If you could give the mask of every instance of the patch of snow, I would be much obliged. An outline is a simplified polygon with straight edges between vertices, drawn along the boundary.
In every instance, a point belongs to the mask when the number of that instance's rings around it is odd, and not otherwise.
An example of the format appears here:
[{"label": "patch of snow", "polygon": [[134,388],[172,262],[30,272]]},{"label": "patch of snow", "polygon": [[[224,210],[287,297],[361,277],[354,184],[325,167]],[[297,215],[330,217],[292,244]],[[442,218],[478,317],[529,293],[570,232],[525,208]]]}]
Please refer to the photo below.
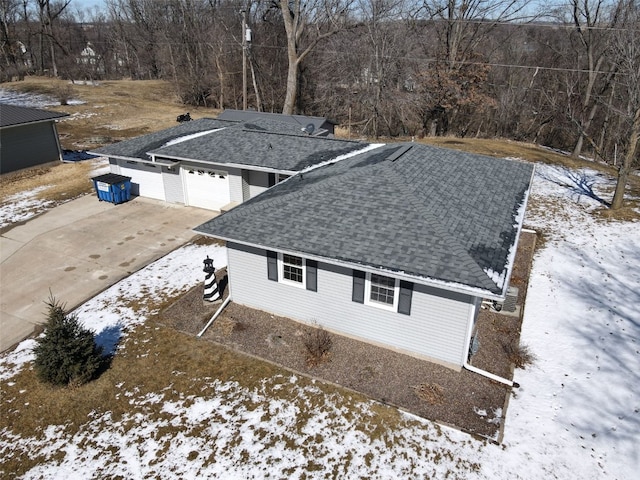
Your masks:
[{"label": "patch of snow", "polygon": [[329,165],[348,158],[379,148],[385,145],[384,143],[371,143],[361,149],[356,150],[339,156],[329,160],[316,164],[310,166],[304,169],[299,173],[303,174],[307,172],[324,166]]},{"label": "patch of snow", "polygon": [[[96,335],[96,341],[109,353],[113,353],[122,334],[128,327],[145,322],[147,316],[156,313],[140,304],[144,299],[152,304],[166,297],[193,287],[205,279],[201,268],[203,259],[208,255],[214,262],[214,266],[219,269],[227,266],[226,248],[216,245],[203,246],[190,244],[174,251],[162,258],[119,282],[87,302],[74,311],[85,327],[91,329]],[[135,310],[121,304],[135,300],[140,306]]]},{"label": "patch of snow", "polygon": [[[0,88],[0,103],[24,107],[37,108],[42,108],[50,106],[60,106],[61,102],[51,96],[32,93],[24,93],[4,88]],[[69,100],[67,104],[72,105],[83,104],[84,102],[77,100]],[[59,120],[65,120],[63,118]]]},{"label": "patch of snow", "polygon": [[161,148],[177,144],[212,133],[224,130],[224,126],[223,128],[219,128],[195,133],[178,137],[169,141],[164,144]]},{"label": "patch of snow", "polygon": [[13,224],[25,221],[47,210],[50,206],[55,205],[53,201],[38,198],[38,194],[49,187],[41,186],[30,190],[17,193],[6,198],[0,207],[0,227],[4,227]]}]

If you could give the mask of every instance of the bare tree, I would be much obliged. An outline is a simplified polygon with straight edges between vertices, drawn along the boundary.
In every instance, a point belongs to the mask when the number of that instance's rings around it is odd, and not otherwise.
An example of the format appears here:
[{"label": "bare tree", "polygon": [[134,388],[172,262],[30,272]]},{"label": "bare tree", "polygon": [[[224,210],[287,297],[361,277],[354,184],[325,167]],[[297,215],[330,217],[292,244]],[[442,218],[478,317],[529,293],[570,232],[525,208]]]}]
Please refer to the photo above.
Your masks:
[{"label": "bare tree", "polygon": [[348,15],[354,0],[278,0],[286,32],[288,64],[287,85],[283,113],[288,114],[293,114],[296,106],[296,101],[298,97],[300,66],[307,56],[315,49],[319,42],[343,29],[348,21]]},{"label": "bare tree", "polygon": [[54,33],[53,24],[64,11],[71,2],[71,0],[65,0],[53,3],[49,0],[36,0],[41,29],[40,32],[40,54],[41,62],[40,66],[43,73],[44,69],[44,54],[45,44],[49,48],[52,73],[54,77],[58,77],[58,71],[56,59],[56,46],[61,47],[57,37]]},{"label": "bare tree", "polygon": [[[582,152],[586,139],[597,152],[597,145],[592,135],[591,128],[600,105],[603,101],[603,97],[610,88],[615,74],[616,66],[610,59],[612,41],[620,23],[624,0],[571,0],[569,5],[570,9],[570,21],[573,27],[571,34],[578,38],[573,53],[576,57],[578,62],[575,67],[577,72],[569,75],[575,77],[575,81],[568,90],[572,96],[579,100],[577,108],[568,110],[568,114],[577,131],[577,139],[572,152],[573,156],[578,157]],[[584,76],[583,71],[586,71],[586,79]]]},{"label": "bare tree", "polygon": [[[453,117],[466,107],[487,105],[487,96],[481,87],[488,71],[485,65],[490,58],[490,52],[486,52],[485,44],[498,26],[505,22],[517,20],[524,18],[523,9],[529,4],[529,0],[424,0],[422,7],[416,13],[415,17],[425,21],[415,23],[418,30],[430,30],[436,41],[429,40],[430,36],[424,34],[420,36],[428,41],[424,45],[425,54],[431,60],[420,67],[420,74],[425,92],[423,107],[425,111],[424,123],[427,133],[438,134],[446,134]],[[467,132],[468,126],[462,125],[461,133]]]},{"label": "bare tree", "polygon": [[622,117],[629,126],[628,131],[627,150],[620,165],[617,183],[611,206],[614,210],[622,207],[626,185],[633,165],[638,163],[640,155],[640,41],[638,33],[640,29],[640,6],[633,0],[626,0],[624,7],[623,15],[625,28],[621,29],[613,48],[614,60],[618,68],[619,75],[615,79],[620,83],[620,87],[627,99],[626,106],[620,113]]},{"label": "bare tree", "polygon": [[9,80],[13,71],[18,75],[22,75],[23,70],[20,60],[21,55],[20,46],[16,37],[15,27],[19,13],[19,6],[17,0],[0,0],[0,49],[1,61],[4,66],[2,69],[3,74],[0,75],[0,82]]}]

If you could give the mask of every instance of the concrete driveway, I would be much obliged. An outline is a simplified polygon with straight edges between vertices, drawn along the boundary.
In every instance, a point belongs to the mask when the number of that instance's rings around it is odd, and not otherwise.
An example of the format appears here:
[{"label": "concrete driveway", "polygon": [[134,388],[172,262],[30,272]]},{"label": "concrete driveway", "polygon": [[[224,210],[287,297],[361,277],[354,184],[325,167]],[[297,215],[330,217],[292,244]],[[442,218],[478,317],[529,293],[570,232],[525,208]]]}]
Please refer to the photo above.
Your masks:
[{"label": "concrete driveway", "polygon": [[49,290],[71,310],[106,288],[185,243],[195,236],[191,229],[216,215],[215,212],[137,197],[126,203],[118,205],[99,201],[95,195],[88,195],[57,207],[7,232],[0,237],[0,351],[4,351],[32,333],[35,325],[46,322],[46,301],[49,297]]}]

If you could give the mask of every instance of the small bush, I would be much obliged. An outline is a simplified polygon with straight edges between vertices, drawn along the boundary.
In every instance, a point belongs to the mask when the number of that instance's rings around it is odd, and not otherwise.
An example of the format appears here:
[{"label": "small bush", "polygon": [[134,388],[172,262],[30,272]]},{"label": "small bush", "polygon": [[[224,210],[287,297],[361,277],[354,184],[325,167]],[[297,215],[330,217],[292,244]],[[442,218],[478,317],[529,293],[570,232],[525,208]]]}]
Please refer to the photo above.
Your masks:
[{"label": "small bush", "polygon": [[332,339],[330,334],[321,327],[309,327],[305,332],[303,340],[304,345],[307,351],[307,363],[311,366],[315,366],[327,359],[332,345]]},{"label": "small bush", "polygon": [[69,100],[73,99],[75,92],[72,86],[68,84],[64,84],[62,85],[58,85],[55,89],[55,95],[60,102],[61,105],[68,105]]},{"label": "small bush", "polygon": [[503,343],[503,348],[509,360],[518,368],[524,369],[528,365],[533,364],[536,358],[534,354],[530,352],[529,347],[526,345],[517,343],[516,340],[512,342],[507,342]]},{"label": "small bush", "polygon": [[444,389],[439,385],[435,383],[431,384],[427,383],[425,383],[414,386],[414,390],[417,396],[421,399],[427,402],[432,405],[438,405],[443,403],[445,398],[444,393]]},{"label": "small bush", "polygon": [[96,345],[93,332],[81,326],[76,315],[68,314],[65,310],[65,306],[51,296],[47,303],[48,309],[48,319],[44,329],[44,335],[37,339],[37,344],[34,349],[35,359],[35,370],[41,381],[58,386],[78,386],[93,379],[103,364],[102,348]]}]

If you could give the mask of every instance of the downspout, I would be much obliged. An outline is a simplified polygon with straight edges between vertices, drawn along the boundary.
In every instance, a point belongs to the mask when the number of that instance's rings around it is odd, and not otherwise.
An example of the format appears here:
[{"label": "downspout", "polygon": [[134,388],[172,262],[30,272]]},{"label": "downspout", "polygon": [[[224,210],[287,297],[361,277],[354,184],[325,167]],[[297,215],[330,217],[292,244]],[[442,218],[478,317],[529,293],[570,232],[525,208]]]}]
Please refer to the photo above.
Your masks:
[{"label": "downspout", "polygon": [[486,377],[493,380],[504,384],[511,387],[519,388],[521,386],[517,383],[486,371],[473,366],[469,364],[467,360],[464,361],[463,367],[470,371]]},{"label": "downspout", "polygon": [[200,338],[215,320],[222,312],[231,300],[230,294],[227,298],[218,309],[203,329],[197,334],[197,338]]},{"label": "downspout", "polygon": [[468,332],[464,351],[465,357],[463,368],[480,375],[511,387],[519,388],[521,386],[517,383],[476,367],[468,363],[471,338],[471,333],[476,315],[475,314],[478,307],[475,302],[470,314]]},{"label": "downspout", "polygon": [[58,151],[58,157],[61,162],[64,162],[64,158],[59,138],[57,130],[57,128],[55,120],[52,123],[52,128],[56,143],[56,144]]}]

